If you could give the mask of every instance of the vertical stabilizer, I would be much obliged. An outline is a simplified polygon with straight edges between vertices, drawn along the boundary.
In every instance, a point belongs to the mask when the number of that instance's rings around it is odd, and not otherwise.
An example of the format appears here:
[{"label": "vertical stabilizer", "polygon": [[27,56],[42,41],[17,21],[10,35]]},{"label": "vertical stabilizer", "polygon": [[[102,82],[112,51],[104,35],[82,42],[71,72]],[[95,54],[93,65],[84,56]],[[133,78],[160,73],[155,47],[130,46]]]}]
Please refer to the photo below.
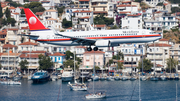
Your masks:
[{"label": "vertical stabilizer", "polygon": [[40,21],[35,15],[29,8],[25,8],[24,10],[27,20],[29,27],[30,30],[40,30],[47,29]]}]

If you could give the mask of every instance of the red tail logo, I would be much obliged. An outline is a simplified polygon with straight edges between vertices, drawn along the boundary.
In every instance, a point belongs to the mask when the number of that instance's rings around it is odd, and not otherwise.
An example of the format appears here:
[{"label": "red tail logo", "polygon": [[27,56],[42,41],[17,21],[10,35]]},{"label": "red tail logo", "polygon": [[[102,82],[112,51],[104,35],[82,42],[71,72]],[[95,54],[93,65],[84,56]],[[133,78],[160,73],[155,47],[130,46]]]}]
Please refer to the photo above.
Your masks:
[{"label": "red tail logo", "polygon": [[38,30],[47,29],[40,21],[35,15],[29,8],[25,8],[24,10],[27,20],[29,27],[30,30]]}]

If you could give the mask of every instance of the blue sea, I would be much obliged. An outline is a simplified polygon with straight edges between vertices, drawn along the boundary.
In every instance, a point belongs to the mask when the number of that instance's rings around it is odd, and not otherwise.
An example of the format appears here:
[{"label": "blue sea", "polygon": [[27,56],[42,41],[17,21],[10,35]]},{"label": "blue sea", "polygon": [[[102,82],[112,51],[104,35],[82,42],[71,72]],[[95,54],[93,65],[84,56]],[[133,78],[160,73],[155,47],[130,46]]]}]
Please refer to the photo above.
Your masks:
[{"label": "blue sea", "polygon": [[[61,80],[55,81],[50,81],[42,83],[35,84],[31,81],[26,80],[28,79],[24,79],[21,81],[23,85],[4,85],[0,84],[0,101],[91,101],[87,99],[86,100],[85,95],[86,95],[92,92],[93,92],[93,82],[86,82],[88,85],[88,91],[71,91],[67,85],[68,84],[67,82],[63,82],[61,86]],[[100,99],[93,99],[93,101],[139,101],[139,80],[135,80],[137,81],[95,81],[94,84],[94,91],[105,91],[107,96],[106,98]],[[141,91],[140,92],[141,101],[175,101],[176,99],[176,90],[178,93],[178,97],[179,101],[180,101],[180,81],[141,81],[140,86]],[[176,82],[177,84],[177,91],[176,88]]]}]

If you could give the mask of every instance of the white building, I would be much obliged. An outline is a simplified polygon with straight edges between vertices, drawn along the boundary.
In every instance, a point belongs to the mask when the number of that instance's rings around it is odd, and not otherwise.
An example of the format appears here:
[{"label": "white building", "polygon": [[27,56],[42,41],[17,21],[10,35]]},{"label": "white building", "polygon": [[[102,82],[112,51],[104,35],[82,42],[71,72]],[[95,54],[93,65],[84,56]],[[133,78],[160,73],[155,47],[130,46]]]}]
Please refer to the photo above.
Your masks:
[{"label": "white building", "polygon": [[121,29],[142,29],[143,22],[142,19],[142,15],[136,14],[130,14],[121,19],[122,23],[121,27],[123,28]]},{"label": "white building", "polygon": [[72,21],[73,25],[78,24],[84,24],[91,25],[93,22],[93,12],[88,10],[78,10],[73,12],[73,16],[76,16],[72,18]]},{"label": "white building", "polygon": [[143,0],[145,3],[152,7],[154,7],[159,3],[161,3],[165,1],[166,0]]},{"label": "white building", "polygon": [[71,21],[71,16],[73,16],[73,12],[78,10],[79,11],[89,11],[89,8],[66,8],[65,11],[65,17],[67,21]]},{"label": "white building", "polygon": [[138,11],[138,7],[135,5],[131,5],[127,4],[129,5],[122,4],[120,5],[118,5],[117,8],[117,12],[122,12],[122,11],[126,12],[137,13]]}]

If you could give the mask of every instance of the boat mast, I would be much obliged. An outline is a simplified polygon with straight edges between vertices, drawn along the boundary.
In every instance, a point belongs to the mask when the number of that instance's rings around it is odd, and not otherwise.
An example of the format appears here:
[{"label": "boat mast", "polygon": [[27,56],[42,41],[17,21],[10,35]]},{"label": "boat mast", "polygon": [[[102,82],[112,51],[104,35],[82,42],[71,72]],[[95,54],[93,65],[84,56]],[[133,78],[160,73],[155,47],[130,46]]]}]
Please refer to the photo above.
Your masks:
[{"label": "boat mast", "polygon": [[155,40],[154,43],[154,72],[153,70],[154,73],[154,77],[155,75]]},{"label": "boat mast", "polygon": [[75,81],[75,50],[74,52],[74,83]]},{"label": "boat mast", "polygon": [[140,90],[141,92],[140,85],[140,71],[139,73],[139,101],[141,101],[141,93]]},{"label": "boat mast", "polygon": [[178,101],[177,92],[177,82],[176,85],[176,101]]},{"label": "boat mast", "polygon": [[9,77],[9,46],[8,48],[8,79]]},{"label": "boat mast", "polygon": [[95,52],[94,50],[94,54],[93,67],[93,72],[94,76],[93,81],[93,94],[94,92],[94,85],[95,73]]}]

